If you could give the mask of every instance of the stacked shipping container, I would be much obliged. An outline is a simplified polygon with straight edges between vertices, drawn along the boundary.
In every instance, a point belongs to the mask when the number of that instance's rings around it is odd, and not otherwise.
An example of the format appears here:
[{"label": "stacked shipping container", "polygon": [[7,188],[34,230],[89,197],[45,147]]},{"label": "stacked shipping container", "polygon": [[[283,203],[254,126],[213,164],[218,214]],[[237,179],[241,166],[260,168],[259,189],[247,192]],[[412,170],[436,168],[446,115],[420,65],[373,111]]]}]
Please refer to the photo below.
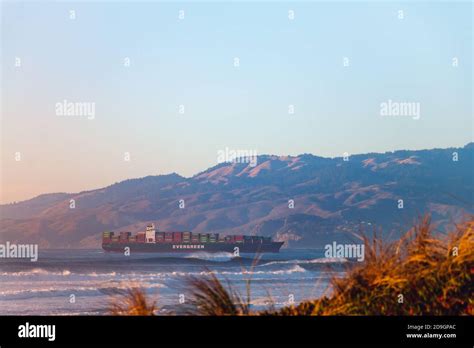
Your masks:
[{"label": "stacked shipping container", "polygon": [[173,242],[176,243],[181,243],[182,239],[182,232],[173,232]]},{"label": "stacked shipping container", "polygon": [[109,243],[111,242],[113,235],[114,237],[114,232],[103,232],[103,236],[102,238],[104,243]]},{"label": "stacked shipping container", "polygon": [[183,242],[186,243],[190,243],[191,239],[191,232],[183,232]]},{"label": "stacked shipping container", "polygon": [[[227,236],[217,233],[194,233],[186,231],[187,232],[156,232],[155,237],[156,243],[194,243],[192,244],[201,243],[261,243],[272,242],[270,237],[234,235],[227,235]],[[114,235],[114,232],[107,232],[103,232],[103,243],[109,243],[114,242],[127,243],[131,242],[142,243],[146,243],[146,232],[139,232],[133,237],[130,232],[120,232],[118,236]]]},{"label": "stacked shipping container", "polygon": [[163,232],[157,232],[155,237],[156,243],[163,243],[165,238],[165,233]]},{"label": "stacked shipping container", "polygon": [[144,232],[138,232],[136,236],[136,242],[139,243],[145,243],[146,239],[146,233]]},{"label": "stacked shipping container", "polygon": [[119,242],[122,243],[127,243],[129,240],[130,235],[131,237],[131,232],[120,232],[119,237]]}]

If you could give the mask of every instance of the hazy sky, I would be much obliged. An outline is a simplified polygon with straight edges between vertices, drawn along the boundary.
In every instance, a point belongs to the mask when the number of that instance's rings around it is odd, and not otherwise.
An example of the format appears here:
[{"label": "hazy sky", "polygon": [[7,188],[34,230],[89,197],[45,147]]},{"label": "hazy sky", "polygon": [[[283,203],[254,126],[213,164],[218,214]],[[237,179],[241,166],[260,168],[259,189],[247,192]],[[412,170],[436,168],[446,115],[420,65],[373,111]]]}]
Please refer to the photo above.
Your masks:
[{"label": "hazy sky", "polygon": [[[441,147],[462,146],[473,140],[472,99],[472,3],[318,2],[293,3],[249,2],[240,3],[210,2],[204,3],[136,2],[40,3],[4,3],[2,10],[2,76],[1,203],[16,201],[51,192],[73,192],[105,186],[127,178],[175,172],[188,177],[217,163],[217,151],[227,148],[255,150],[260,154],[295,155],[305,153],[334,157],[344,154]],[[380,104],[387,101],[419,103],[420,117],[380,116]],[[94,117],[58,115],[56,107],[62,101],[95,103]],[[130,161],[124,161],[125,152],[130,152]],[[289,10],[294,10],[294,19],[289,19]],[[184,19],[179,18],[180,10],[184,10]],[[123,64],[128,56],[131,66]],[[289,105],[293,105],[294,113],[289,113]],[[184,114],[180,113],[180,105],[184,105]],[[459,66],[452,66],[456,57]]]}]

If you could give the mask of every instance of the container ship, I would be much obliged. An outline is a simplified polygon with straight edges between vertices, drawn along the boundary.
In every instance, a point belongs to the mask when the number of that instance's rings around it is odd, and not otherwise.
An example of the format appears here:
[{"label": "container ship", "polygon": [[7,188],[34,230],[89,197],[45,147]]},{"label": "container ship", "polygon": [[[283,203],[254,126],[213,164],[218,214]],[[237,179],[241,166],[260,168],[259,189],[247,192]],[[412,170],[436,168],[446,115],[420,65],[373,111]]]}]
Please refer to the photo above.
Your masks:
[{"label": "container ship", "polygon": [[135,236],[130,232],[119,232],[117,235],[113,232],[104,232],[102,238],[102,247],[105,251],[118,252],[123,253],[127,246],[130,252],[158,252],[169,253],[182,252],[186,253],[200,251],[212,253],[221,252],[238,253],[278,253],[284,242],[274,242],[270,237],[237,235],[224,235],[217,233],[194,233],[186,231],[182,232],[157,232],[153,223],[146,227],[146,232],[138,232]]}]

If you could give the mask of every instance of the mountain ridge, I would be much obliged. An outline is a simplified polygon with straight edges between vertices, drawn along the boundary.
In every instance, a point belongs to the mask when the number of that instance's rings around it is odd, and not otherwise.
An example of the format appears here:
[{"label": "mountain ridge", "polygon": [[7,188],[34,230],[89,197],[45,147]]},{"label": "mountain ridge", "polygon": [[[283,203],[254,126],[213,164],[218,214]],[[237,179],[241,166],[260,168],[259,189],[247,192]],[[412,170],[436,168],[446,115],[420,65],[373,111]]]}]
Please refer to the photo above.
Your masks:
[{"label": "mountain ridge", "polygon": [[[461,148],[422,150],[400,150],[391,152],[351,155],[346,162],[343,157],[327,158],[306,154],[291,156],[259,155],[255,167],[245,163],[221,163],[187,178],[174,173],[125,180],[102,188],[74,193],[51,193],[13,204],[0,205],[0,240],[35,243],[43,247],[100,247],[100,232],[107,230],[128,230],[135,232],[143,229],[145,224],[154,221],[161,229],[178,230],[184,229],[203,232],[261,234],[287,241],[290,247],[318,246],[329,240],[348,238],[359,228],[362,221],[376,225],[391,233],[401,229],[400,221],[410,222],[418,214],[431,212],[441,226],[472,212],[474,188],[472,174],[474,170],[474,144],[470,143]],[[404,209],[398,209],[398,199],[404,199]],[[452,161],[454,151],[458,153],[459,161]],[[75,208],[70,208],[70,199],[74,200]],[[289,207],[289,200],[294,200],[294,208]],[[184,201],[184,209],[179,208],[180,201]]]}]

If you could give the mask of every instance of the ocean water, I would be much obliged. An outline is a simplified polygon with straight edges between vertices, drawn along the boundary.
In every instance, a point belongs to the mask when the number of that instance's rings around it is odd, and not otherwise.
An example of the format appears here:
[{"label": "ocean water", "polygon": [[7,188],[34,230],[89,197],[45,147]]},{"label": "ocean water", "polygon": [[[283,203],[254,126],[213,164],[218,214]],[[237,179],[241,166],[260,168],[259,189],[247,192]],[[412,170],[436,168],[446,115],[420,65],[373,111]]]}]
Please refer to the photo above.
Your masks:
[{"label": "ocean water", "polygon": [[118,290],[140,285],[156,303],[160,314],[180,313],[180,300],[189,296],[189,276],[200,277],[211,272],[244,296],[246,292],[246,280],[251,279],[251,301],[253,309],[264,309],[270,301],[276,308],[286,305],[293,299],[295,303],[307,299],[319,297],[330,290],[328,286],[330,277],[338,277],[344,275],[344,262],[324,258],[323,250],[290,250],[286,249],[277,254],[263,254],[253,269],[254,255],[242,255],[238,259],[227,253],[209,254],[200,252],[189,254],[135,254],[131,256],[105,252],[101,250],[49,250],[41,252],[37,262],[26,260],[4,259],[0,260],[0,315],[104,315]]}]

